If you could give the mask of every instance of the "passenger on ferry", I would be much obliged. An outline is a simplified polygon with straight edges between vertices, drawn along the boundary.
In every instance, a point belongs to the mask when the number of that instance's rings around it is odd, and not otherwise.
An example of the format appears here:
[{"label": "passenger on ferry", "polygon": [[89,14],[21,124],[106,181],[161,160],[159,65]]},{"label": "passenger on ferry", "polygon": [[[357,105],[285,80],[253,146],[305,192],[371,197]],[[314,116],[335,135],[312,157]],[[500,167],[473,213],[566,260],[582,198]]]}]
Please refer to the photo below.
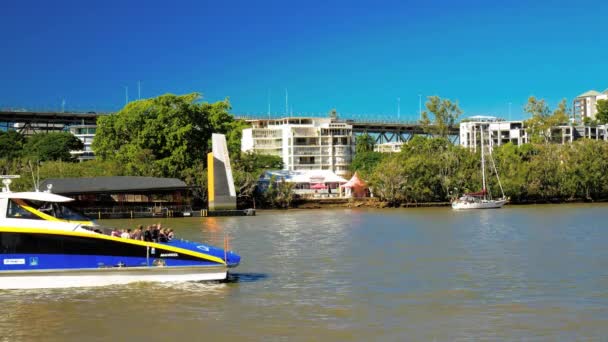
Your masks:
[{"label": "passenger on ferry", "polygon": [[111,234],[111,236],[116,237],[121,237],[121,233],[117,228],[113,228]]},{"label": "passenger on ferry", "polygon": [[162,230],[159,230],[159,238],[158,242],[168,242],[168,239],[164,229],[160,229]]},{"label": "passenger on ferry", "polygon": [[131,229],[125,230],[123,228],[123,231],[120,236],[122,238],[129,239],[130,237],[130,235]]},{"label": "passenger on ferry", "polygon": [[169,229],[167,235],[168,240],[171,241],[174,237],[174,233],[173,229]]},{"label": "passenger on ferry", "polygon": [[143,230],[142,232],[143,227],[141,225],[136,229],[135,229],[131,235],[131,239],[140,240],[142,240],[142,236]]},{"label": "passenger on ferry", "polygon": [[147,227],[143,234],[143,240],[148,242],[152,242],[153,241],[152,236],[151,226],[147,226]]},{"label": "passenger on ferry", "polygon": [[152,238],[153,242],[158,242],[159,240],[159,236],[160,228],[158,226],[154,225],[152,227]]}]

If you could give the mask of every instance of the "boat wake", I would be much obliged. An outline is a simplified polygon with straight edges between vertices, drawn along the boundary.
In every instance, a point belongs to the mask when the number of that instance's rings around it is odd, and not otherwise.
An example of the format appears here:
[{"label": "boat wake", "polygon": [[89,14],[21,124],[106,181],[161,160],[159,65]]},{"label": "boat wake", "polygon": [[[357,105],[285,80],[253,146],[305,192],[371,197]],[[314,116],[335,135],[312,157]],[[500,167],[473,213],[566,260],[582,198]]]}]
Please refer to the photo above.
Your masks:
[{"label": "boat wake", "polygon": [[255,282],[267,279],[269,275],[262,273],[229,273],[226,279],[220,282],[225,283],[246,283]]}]

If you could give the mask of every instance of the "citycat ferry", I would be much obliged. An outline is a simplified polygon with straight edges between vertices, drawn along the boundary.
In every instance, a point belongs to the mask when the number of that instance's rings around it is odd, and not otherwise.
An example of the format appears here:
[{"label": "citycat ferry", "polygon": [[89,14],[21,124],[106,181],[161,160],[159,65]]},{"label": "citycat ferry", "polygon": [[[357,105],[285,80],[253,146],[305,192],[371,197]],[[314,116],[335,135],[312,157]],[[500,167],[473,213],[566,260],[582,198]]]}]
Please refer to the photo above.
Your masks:
[{"label": "citycat ferry", "polygon": [[229,268],[239,266],[240,256],[230,251],[205,244],[177,239],[159,243],[115,237],[104,234],[93,221],[65,205],[73,199],[48,192],[11,192],[9,186],[14,176],[2,176],[4,186],[0,195],[0,289],[51,288],[123,284],[140,281],[201,281],[226,279]]}]

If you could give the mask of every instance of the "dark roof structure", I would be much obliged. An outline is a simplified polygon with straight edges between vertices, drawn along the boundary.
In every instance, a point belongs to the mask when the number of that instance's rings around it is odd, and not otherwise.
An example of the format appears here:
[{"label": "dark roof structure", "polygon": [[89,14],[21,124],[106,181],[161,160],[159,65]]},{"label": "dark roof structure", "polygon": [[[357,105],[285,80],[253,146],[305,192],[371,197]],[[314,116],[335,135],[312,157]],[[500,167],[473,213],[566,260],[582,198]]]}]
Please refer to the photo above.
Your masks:
[{"label": "dark roof structure", "polygon": [[75,178],[52,178],[44,180],[39,187],[41,191],[46,190],[48,184],[52,184],[51,192],[59,194],[72,194],[93,193],[116,192],[144,191],[173,190],[190,189],[182,180],[174,178],[141,177],[129,176],[115,176],[113,177]]}]

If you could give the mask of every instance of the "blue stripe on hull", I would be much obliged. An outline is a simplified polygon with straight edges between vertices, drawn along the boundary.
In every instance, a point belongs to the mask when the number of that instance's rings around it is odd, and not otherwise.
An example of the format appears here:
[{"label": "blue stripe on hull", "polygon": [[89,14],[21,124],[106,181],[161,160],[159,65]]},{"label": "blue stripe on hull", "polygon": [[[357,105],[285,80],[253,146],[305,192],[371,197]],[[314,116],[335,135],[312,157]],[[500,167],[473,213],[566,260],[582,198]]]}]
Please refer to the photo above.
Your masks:
[{"label": "blue stripe on hull", "polygon": [[[103,267],[117,267],[120,265],[128,267],[134,267],[147,266],[147,262],[145,257],[129,257],[111,256],[89,255],[34,254],[1,254],[0,271],[21,270],[67,269],[91,269]],[[217,266],[218,263],[202,260],[186,260],[172,259],[171,257],[161,258],[156,258],[151,256],[149,259],[150,267],[155,259],[162,259],[167,267],[174,266]]]},{"label": "blue stripe on hull", "polygon": [[227,258],[226,262],[228,267],[233,267],[237,266],[240,262],[240,256],[233,252],[229,251],[225,253],[223,249],[208,245],[200,243],[196,243],[191,241],[177,239],[166,243],[161,243],[170,246],[186,249],[197,252],[205,253],[219,258],[223,260]]}]

